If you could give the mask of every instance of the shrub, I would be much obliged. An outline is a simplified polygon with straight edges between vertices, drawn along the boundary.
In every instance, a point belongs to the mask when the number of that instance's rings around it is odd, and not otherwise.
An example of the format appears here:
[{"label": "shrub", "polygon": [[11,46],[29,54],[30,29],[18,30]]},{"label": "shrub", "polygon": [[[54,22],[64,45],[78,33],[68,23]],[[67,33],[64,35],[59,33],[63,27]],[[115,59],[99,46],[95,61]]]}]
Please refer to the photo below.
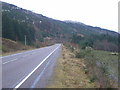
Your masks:
[{"label": "shrub", "polygon": [[9,51],[7,47],[3,46],[2,47],[2,52],[8,52]]},{"label": "shrub", "polygon": [[102,66],[100,67],[102,71],[104,74],[108,74],[108,70],[107,66],[103,65],[105,66]]},{"label": "shrub", "polygon": [[90,79],[90,83],[92,83],[96,81],[97,79],[97,77],[96,76],[92,76]]},{"label": "shrub", "polygon": [[76,53],[76,58],[84,58],[86,54],[85,50],[81,50],[80,52]]}]

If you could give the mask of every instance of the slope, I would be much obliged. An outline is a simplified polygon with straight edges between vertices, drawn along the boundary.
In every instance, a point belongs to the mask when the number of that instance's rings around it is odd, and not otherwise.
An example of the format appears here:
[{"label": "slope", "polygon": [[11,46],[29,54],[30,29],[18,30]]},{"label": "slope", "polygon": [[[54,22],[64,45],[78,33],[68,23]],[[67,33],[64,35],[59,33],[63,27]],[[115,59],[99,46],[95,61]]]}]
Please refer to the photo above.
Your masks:
[{"label": "slope", "polygon": [[[118,40],[118,35],[120,35],[116,32],[105,29],[100,28],[98,27],[94,27],[77,22],[55,20],[51,18],[49,18],[40,14],[35,13],[31,11],[23,9],[14,5],[3,2],[2,3],[2,18],[3,26],[2,31],[3,38],[7,38],[15,41],[19,41],[23,43],[24,41],[24,37],[26,34],[27,38],[27,44],[29,45],[33,45],[37,43],[35,42],[44,42],[49,40],[50,41],[54,41],[54,43],[59,42],[63,42],[61,43],[68,42],[72,42],[78,44],[80,44],[81,40],[80,42],[81,38],[83,42],[90,41],[91,41],[92,45],[85,45],[87,46],[91,46],[97,49],[102,46],[100,46],[96,45],[95,47],[96,42],[102,42],[106,41],[106,43],[110,45],[107,46],[115,46],[115,51],[117,50]],[[76,40],[76,38],[74,36],[80,37],[78,41],[77,42],[73,40],[75,39]]]}]

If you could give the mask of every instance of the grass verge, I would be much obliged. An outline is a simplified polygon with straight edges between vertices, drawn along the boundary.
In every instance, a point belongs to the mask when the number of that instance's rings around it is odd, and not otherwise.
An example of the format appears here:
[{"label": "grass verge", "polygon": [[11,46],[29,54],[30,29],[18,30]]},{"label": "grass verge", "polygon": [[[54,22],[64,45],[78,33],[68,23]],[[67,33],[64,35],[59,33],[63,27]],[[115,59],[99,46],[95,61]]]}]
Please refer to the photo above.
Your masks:
[{"label": "grass verge", "polygon": [[88,74],[91,79],[91,82],[97,82],[100,88],[117,88],[118,86],[118,55],[114,55],[110,53],[112,52],[103,51],[88,49],[90,50],[85,49],[87,50],[80,50],[80,52],[76,53],[76,57],[82,59],[80,58],[84,58],[85,60],[86,65],[88,70]]},{"label": "grass verge", "polygon": [[51,88],[93,88],[97,87],[95,83],[90,81],[90,79],[87,74],[86,71],[86,67],[84,63],[84,59],[79,59],[75,58],[75,54],[70,51],[69,49],[64,46],[62,48],[62,56],[58,61],[54,72],[53,79],[52,79],[50,84],[46,87]]}]

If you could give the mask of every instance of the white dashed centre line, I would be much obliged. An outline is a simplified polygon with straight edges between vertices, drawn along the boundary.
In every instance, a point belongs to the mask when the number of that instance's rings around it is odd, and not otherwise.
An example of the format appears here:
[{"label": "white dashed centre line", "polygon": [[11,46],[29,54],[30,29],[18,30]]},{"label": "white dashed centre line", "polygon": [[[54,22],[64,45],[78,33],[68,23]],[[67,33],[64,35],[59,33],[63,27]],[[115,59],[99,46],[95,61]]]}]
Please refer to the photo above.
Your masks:
[{"label": "white dashed centre line", "polygon": [[1,64],[5,64],[18,60],[17,58],[3,63]]}]

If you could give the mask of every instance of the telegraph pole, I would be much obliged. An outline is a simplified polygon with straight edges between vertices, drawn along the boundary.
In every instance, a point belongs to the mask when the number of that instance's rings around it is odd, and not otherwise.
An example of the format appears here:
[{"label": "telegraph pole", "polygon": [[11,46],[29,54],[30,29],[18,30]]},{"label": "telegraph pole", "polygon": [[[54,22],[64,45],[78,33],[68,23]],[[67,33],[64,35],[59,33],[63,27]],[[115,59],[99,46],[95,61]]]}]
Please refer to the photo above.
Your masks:
[{"label": "telegraph pole", "polygon": [[24,35],[25,39],[25,47],[26,45],[26,35]]}]

